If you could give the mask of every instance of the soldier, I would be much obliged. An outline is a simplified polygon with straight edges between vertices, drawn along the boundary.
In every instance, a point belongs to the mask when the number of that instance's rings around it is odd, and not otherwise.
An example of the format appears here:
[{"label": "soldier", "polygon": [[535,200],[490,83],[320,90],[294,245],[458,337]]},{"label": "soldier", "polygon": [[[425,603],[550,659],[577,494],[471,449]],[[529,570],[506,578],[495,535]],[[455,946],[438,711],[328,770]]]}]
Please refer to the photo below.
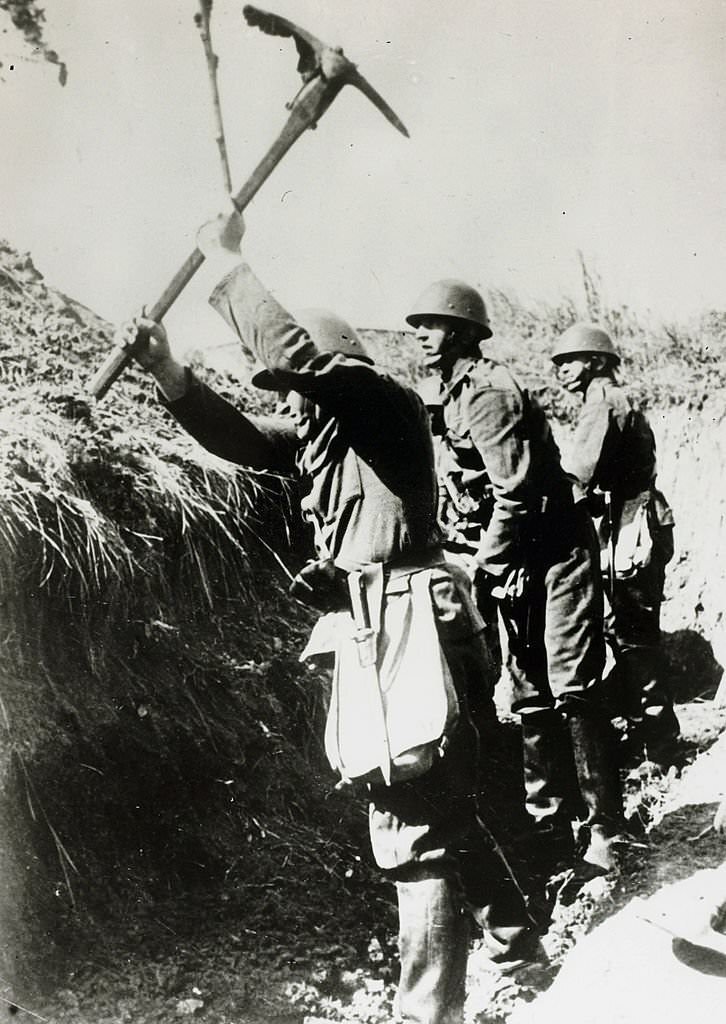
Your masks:
[{"label": "soldier", "polygon": [[673,513],[656,485],[656,455],[654,435],[645,415],[632,403],[614,377],[620,358],[608,334],[595,324],[577,323],[565,331],[556,342],[552,354],[559,382],[571,393],[581,395],[583,402],[566,466],[577,480],[598,526],[606,597],[606,636],[615,660],[623,713],[628,725],[627,743],[631,754],[665,766],[671,764],[678,752],[679,725],[663,675],[663,661],[660,643],[660,615],[666,566],[673,553]]},{"label": "soldier", "polygon": [[[393,770],[393,748],[368,786],[370,831],[376,861],[398,889],[401,972],[397,1000],[403,1022],[462,1023],[466,968],[471,910],[482,928],[493,960],[514,966],[542,953],[521,893],[478,816],[474,791],[479,740],[466,709],[470,678],[492,691],[481,635],[482,623],[471,601],[465,576],[443,561],[436,519],[436,492],[431,437],[424,407],[415,393],[377,370],[353,328],[331,315],[308,317],[307,328],[295,321],[242,262],[222,280],[209,300],[240,339],[243,351],[257,363],[252,383],[285,395],[288,414],[264,417],[248,415],[219,396],[173,358],[163,326],[139,317],[124,328],[122,339],[141,344],[137,360],[155,376],[164,404],[184,428],[218,456],[249,467],[297,473],[303,482],[302,511],[313,530],[317,557],[297,576],[293,591],[344,620],[323,616],[318,625],[334,624],[332,644],[325,644],[313,630],[310,651],[338,650],[333,693],[348,700],[345,675],[359,670],[346,658],[353,643],[345,582],[365,581],[353,602],[379,634],[372,661],[382,684],[387,661],[413,658],[417,672],[402,682],[413,689],[403,710],[406,725],[415,724],[420,712],[416,700],[442,672],[453,683],[459,716],[427,771],[386,786],[381,773]],[[360,721],[352,742],[368,739],[368,723]]]},{"label": "soldier", "polygon": [[417,389],[430,414],[437,476],[439,484],[439,506],[438,517],[443,536],[443,545],[448,559],[464,568],[472,583],[472,595],[485,624],[485,639],[492,660],[495,679],[500,676],[502,663],[497,604],[491,593],[491,588],[485,573],[478,565],[476,558],[484,531],[490,519],[493,507],[493,491],[487,476],[479,466],[462,467],[457,458],[453,457],[445,439],[445,426],[443,418],[444,386],[439,374],[424,379]]},{"label": "soldier", "polygon": [[[491,580],[492,592],[498,599],[508,638],[508,666],[514,681],[513,710],[521,716],[526,804],[540,839],[544,873],[550,873],[574,855],[571,820],[576,809],[568,796],[573,773],[586,814],[584,861],[591,870],[607,872],[616,867],[616,844],[622,840],[623,820],[619,777],[610,742],[610,720],[596,699],[605,657],[602,621],[603,609],[596,537],[586,507],[573,501],[572,484],[560,465],[560,454],[543,412],[505,366],[483,356],[479,343],[493,336],[481,294],[459,280],[442,280],[426,289],[406,316],[424,353],[424,367],[440,374],[444,390],[441,412],[442,438],[452,470],[450,480],[461,492],[460,512],[472,508],[465,525],[482,534],[476,560]],[[491,508],[481,512],[491,491]]]}]

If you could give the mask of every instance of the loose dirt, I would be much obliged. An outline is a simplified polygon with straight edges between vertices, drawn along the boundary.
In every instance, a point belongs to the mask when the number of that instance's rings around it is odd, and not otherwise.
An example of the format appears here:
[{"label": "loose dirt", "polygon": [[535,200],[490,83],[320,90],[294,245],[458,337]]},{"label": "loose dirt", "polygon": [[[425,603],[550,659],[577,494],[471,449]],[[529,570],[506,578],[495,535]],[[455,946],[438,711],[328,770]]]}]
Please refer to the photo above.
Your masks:
[{"label": "loose dirt", "polygon": [[[13,1012],[13,1019],[30,1022],[39,1018],[63,1024],[117,1024],[195,1019],[213,1024],[315,1024],[321,1020],[370,1024],[390,1020],[395,978],[395,912],[391,890],[374,882],[368,901],[353,893],[349,905],[331,905],[329,892],[302,893],[299,880],[281,873],[277,884],[264,893],[246,888],[243,879],[206,893],[199,892],[127,908],[86,944],[79,938],[64,980],[41,1002]],[[472,1024],[543,1024],[550,1021],[631,1021],[664,1018],[643,1015],[644,1002],[656,989],[663,1003],[662,978],[677,978],[681,994],[690,978],[692,998],[703,994],[703,967],[678,961],[672,950],[673,938],[664,927],[686,930],[713,899],[724,878],[711,872],[726,859],[726,843],[709,828],[715,808],[726,789],[726,712],[707,699],[697,699],[677,706],[690,755],[684,770],[664,775],[648,764],[626,777],[627,811],[641,832],[616,882],[595,879],[556,907],[551,928],[543,940],[552,963],[511,980],[490,967],[476,941],[470,956],[467,1019]],[[725,979],[709,977],[707,989],[726,995]],[[615,998],[623,984],[630,988],[630,999]],[[635,953],[647,951],[648,970]]]}]

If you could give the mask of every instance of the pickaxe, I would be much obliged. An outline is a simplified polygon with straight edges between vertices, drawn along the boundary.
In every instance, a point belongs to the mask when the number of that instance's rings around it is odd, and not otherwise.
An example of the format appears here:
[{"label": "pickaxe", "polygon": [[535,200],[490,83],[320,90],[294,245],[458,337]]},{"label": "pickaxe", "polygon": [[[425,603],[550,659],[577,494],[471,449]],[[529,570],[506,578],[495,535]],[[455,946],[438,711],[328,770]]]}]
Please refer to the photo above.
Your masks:
[{"label": "pickaxe", "polygon": [[[290,115],[280,134],[243,186],[231,199],[239,212],[243,211],[285,154],[306,129],[314,127],[345,84],[359,88],[403,135],[408,136],[406,128],[379,94],[358,71],[355,65],[344,56],[342,49],[328,46],[311,34],[286,19],[246,4],[242,10],[247,22],[268,34],[293,38],[299,56],[298,69],[304,83],[293,100],[286,105]],[[174,276],[160,297],[146,312],[152,320],[161,320],[204,261],[205,255],[196,247]],[[94,376],[89,386],[90,394],[100,400],[134,357],[133,346],[115,346]]]}]

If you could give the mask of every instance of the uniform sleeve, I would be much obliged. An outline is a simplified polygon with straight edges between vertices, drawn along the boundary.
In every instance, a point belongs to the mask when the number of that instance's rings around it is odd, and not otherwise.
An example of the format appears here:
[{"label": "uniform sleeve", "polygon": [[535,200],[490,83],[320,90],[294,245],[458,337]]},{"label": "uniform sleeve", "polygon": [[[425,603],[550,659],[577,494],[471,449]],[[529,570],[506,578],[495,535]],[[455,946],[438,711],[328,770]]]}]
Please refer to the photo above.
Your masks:
[{"label": "uniform sleeve", "polygon": [[502,576],[521,563],[522,533],[534,500],[531,445],[525,434],[523,418],[524,412],[521,398],[515,391],[497,387],[488,387],[474,391],[468,403],[469,434],[482,459],[494,491],[494,509],[478,555],[478,561],[491,575]]},{"label": "uniform sleeve", "polygon": [[216,287],[210,298],[210,305],[218,312],[237,335],[245,354],[254,361],[258,361],[279,378],[281,391],[293,389],[290,379],[310,364],[319,354],[313,342],[305,331],[262,284],[247,264],[242,263],[226,276]]},{"label": "uniform sleeve", "polygon": [[598,400],[587,402],[583,405],[568,455],[564,461],[566,470],[576,478],[582,490],[586,493],[598,483],[598,469],[612,424],[611,407],[603,397]]},{"label": "uniform sleeve", "polygon": [[421,411],[422,404],[415,394],[362,360],[327,352],[322,354],[305,331],[262,284],[247,264],[242,263],[223,279],[210,297],[210,303],[237,335],[247,357],[263,364],[270,372],[281,391],[293,390],[307,397],[341,422],[349,442],[366,461],[375,462],[380,472],[406,475],[414,470],[406,466],[396,471],[402,445],[410,446],[412,433],[417,437],[426,418]]},{"label": "uniform sleeve", "polygon": [[182,427],[209,451],[221,458],[254,469],[286,473],[293,472],[296,443],[294,429],[281,417],[247,416],[187,371],[189,375],[189,387],[183,397],[171,402],[161,400]]}]

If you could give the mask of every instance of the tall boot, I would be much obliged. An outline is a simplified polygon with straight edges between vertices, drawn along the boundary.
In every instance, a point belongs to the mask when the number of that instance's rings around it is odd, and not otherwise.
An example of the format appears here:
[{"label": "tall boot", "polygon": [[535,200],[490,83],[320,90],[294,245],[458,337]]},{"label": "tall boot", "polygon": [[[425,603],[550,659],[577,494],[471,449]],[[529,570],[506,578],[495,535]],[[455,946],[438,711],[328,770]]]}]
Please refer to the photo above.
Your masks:
[{"label": "tall boot", "polygon": [[574,843],[571,821],[577,809],[574,805],[577,794],[577,786],[570,742],[561,714],[553,709],[521,713],[525,805],[534,827],[534,840],[537,846],[533,863],[535,873],[550,877],[570,864],[574,855]]},{"label": "tall boot", "polygon": [[646,759],[666,767],[678,763],[680,726],[673,707],[672,699],[663,681],[663,656],[659,648],[651,645],[641,645],[623,649],[620,656],[627,696],[626,713],[628,721],[628,743],[631,754],[638,762]]},{"label": "tall boot", "polygon": [[423,878],[415,881],[398,882],[400,976],[396,1001],[397,1016],[406,1024],[463,1024],[466,973],[470,931],[470,919],[464,912],[458,884],[450,878]]},{"label": "tall boot", "polygon": [[606,718],[592,711],[569,711],[567,720],[571,739],[579,788],[586,811],[585,823],[589,830],[589,844],[583,857],[585,862],[602,873],[609,873],[618,867],[616,848],[626,842],[621,785],[610,723]]}]

